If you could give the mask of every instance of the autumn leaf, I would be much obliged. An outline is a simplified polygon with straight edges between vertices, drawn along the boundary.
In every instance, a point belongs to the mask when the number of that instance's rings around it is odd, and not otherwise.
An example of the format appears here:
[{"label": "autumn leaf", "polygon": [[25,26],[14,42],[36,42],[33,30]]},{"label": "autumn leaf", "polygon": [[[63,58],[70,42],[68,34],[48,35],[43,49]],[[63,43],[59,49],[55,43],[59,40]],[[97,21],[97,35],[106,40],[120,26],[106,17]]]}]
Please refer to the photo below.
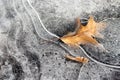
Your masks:
[{"label": "autumn leaf", "polygon": [[89,61],[87,58],[83,57],[73,57],[68,55],[64,56],[68,59],[79,62],[86,63]]},{"label": "autumn leaf", "polygon": [[103,38],[103,37],[102,33],[101,35],[99,31],[103,28],[106,27],[101,23],[99,23],[95,22],[93,17],[91,15],[86,26],[83,26],[80,21],[81,20],[77,18],[76,21],[77,26],[74,32],[70,32],[66,35],[65,35],[59,39],[63,40],[62,41],[68,45],[73,46],[79,46],[81,44],[88,44],[88,43],[92,44],[96,46],[101,46],[101,44],[100,44],[96,41],[97,40],[92,37],[96,37]]}]

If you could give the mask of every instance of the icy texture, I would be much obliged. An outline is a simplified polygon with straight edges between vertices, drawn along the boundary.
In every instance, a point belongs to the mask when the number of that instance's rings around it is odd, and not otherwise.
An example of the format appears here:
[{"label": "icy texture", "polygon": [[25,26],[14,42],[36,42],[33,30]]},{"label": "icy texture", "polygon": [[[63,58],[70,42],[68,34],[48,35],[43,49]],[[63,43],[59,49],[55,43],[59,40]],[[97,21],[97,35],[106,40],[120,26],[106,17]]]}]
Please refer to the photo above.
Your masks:
[{"label": "icy texture", "polygon": [[[34,11],[35,10],[32,10],[27,1],[28,0],[0,0],[0,80],[120,80],[119,74],[120,74],[119,70],[109,69],[103,66],[101,67],[93,62],[90,61],[89,63],[83,66],[82,65],[81,63],[72,62],[72,61],[65,60],[64,55],[68,53],[62,48],[60,46],[44,40],[40,37],[44,37],[46,39],[50,39],[54,38],[45,31],[42,30],[44,30],[41,25],[37,16]],[[63,36],[68,30],[73,31],[74,20],[76,17],[85,18],[83,17],[88,17],[88,15],[94,15],[96,20],[100,21],[106,18],[119,18],[120,16],[120,0],[102,0],[104,1],[98,0],[45,0],[31,0],[32,5],[37,11],[43,22],[48,30],[56,34],[56,35]],[[67,48],[73,53],[78,55],[82,55],[83,54],[81,50],[79,49],[71,49]],[[119,25],[115,25],[119,22],[113,21],[115,22],[110,22],[108,21],[111,25],[119,28]],[[112,47],[113,49],[116,47]],[[115,36],[115,33],[114,35],[111,36]]]}]

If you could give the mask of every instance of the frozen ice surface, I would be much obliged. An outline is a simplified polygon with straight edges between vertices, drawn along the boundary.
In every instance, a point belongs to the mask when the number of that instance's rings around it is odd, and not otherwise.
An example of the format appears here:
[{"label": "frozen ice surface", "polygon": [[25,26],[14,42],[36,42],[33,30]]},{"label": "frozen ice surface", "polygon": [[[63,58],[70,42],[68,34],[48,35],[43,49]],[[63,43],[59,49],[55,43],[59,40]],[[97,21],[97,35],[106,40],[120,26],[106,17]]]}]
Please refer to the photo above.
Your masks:
[{"label": "frozen ice surface", "polygon": [[[42,27],[37,16],[28,3],[27,0],[0,0],[0,80],[120,80],[120,74],[119,70],[109,68],[102,66],[99,65],[91,61],[87,64],[83,65],[80,63],[75,62],[64,59],[64,55],[68,53],[62,48],[60,46],[42,39],[39,37],[45,37],[43,38],[49,39],[54,38],[48,34]],[[32,5],[37,11],[47,29],[57,35],[62,36],[69,30],[72,31],[74,30],[74,19],[77,17],[83,18],[87,18],[89,14],[94,16],[96,21],[100,21],[105,19],[108,18],[119,18],[114,20],[110,19],[105,22],[110,24],[108,25],[112,27],[111,28],[107,28],[108,31],[102,33],[106,36],[115,37],[115,40],[108,43],[108,48],[106,44],[105,43],[105,47],[111,50],[111,49],[116,51],[116,52],[112,54],[116,54],[117,56],[115,60],[120,60],[119,49],[119,44],[115,44],[118,43],[120,37],[115,35],[119,35],[119,28],[120,26],[118,25],[120,20],[120,0],[102,0],[104,1],[98,0],[44,0],[31,0]],[[74,54],[81,55],[83,54],[81,50],[79,49],[71,49],[67,48]]]}]

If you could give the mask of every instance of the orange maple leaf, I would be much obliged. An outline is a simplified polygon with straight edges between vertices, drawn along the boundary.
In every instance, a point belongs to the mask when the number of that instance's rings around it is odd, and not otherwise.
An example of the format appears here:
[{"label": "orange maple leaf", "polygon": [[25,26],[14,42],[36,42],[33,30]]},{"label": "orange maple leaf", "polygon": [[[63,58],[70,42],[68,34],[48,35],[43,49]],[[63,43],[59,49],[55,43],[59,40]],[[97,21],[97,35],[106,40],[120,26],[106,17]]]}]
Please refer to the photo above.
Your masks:
[{"label": "orange maple leaf", "polygon": [[[70,46],[77,46],[77,47],[81,44],[92,44],[96,46],[102,48],[100,49],[104,49],[104,48],[101,44],[97,42],[95,38],[92,37],[96,37],[103,38],[103,36],[99,33],[102,29],[106,28],[105,27],[104,23],[99,23],[95,22],[93,17],[91,15],[90,18],[89,17],[88,22],[86,26],[83,26],[81,23],[80,19],[78,17],[76,20],[76,24],[77,26],[74,32],[70,32],[66,35],[60,38],[64,43]],[[85,63],[89,61],[85,58],[83,57],[78,57],[66,56],[66,58],[76,61]]]},{"label": "orange maple leaf", "polygon": [[95,22],[93,17],[91,15],[86,26],[83,26],[80,21],[81,20],[77,18],[76,21],[77,26],[75,31],[73,32],[71,32],[64,36],[60,38],[62,41],[68,45],[73,46],[79,46],[81,44],[85,44],[90,43],[94,45],[99,45],[100,47],[100,44],[92,37],[98,37],[102,38],[103,37],[99,32],[101,29],[105,27],[104,25],[103,27],[103,23],[99,23]]}]

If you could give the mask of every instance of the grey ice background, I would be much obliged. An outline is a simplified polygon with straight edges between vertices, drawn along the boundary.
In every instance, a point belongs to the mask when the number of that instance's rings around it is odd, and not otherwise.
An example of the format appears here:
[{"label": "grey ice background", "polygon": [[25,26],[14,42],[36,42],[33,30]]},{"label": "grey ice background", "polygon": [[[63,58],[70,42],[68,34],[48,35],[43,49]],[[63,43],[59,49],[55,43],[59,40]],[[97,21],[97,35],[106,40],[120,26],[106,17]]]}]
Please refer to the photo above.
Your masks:
[{"label": "grey ice background", "polygon": [[[58,45],[43,40],[39,36],[49,39],[53,38],[46,33],[39,22],[39,20],[37,16],[33,10],[32,10],[28,4],[27,0],[0,0],[0,80],[120,80],[119,74],[120,76],[120,74],[119,70],[101,66],[91,61],[87,64],[83,65],[80,63],[73,62],[65,59],[63,55],[67,54],[65,50]],[[32,5],[37,11],[43,22],[48,30],[60,36],[64,35],[68,30],[73,30],[74,20],[77,17],[84,18],[89,16],[87,15],[92,15],[95,17],[96,21],[101,21],[108,18],[119,18],[117,19],[110,19],[106,21],[109,25],[108,32],[111,31],[109,34],[111,37],[111,39],[115,38],[112,43],[118,43],[118,45],[113,45],[112,49],[114,50],[118,50],[118,55],[119,53],[119,30],[120,5],[120,0],[67,0],[31,0]],[[73,53],[78,55],[82,55],[83,54],[81,50],[79,49],[69,49],[69,47],[67,48]],[[112,58],[119,61],[120,57],[118,57]],[[114,33],[116,34],[112,34],[112,31],[114,27]],[[109,33],[105,32],[104,35]],[[118,40],[117,42],[114,40]],[[109,43],[111,45],[112,42]],[[118,37],[114,36],[117,35]],[[110,46],[107,47],[111,48]],[[38,34],[36,32],[37,30]]]}]

